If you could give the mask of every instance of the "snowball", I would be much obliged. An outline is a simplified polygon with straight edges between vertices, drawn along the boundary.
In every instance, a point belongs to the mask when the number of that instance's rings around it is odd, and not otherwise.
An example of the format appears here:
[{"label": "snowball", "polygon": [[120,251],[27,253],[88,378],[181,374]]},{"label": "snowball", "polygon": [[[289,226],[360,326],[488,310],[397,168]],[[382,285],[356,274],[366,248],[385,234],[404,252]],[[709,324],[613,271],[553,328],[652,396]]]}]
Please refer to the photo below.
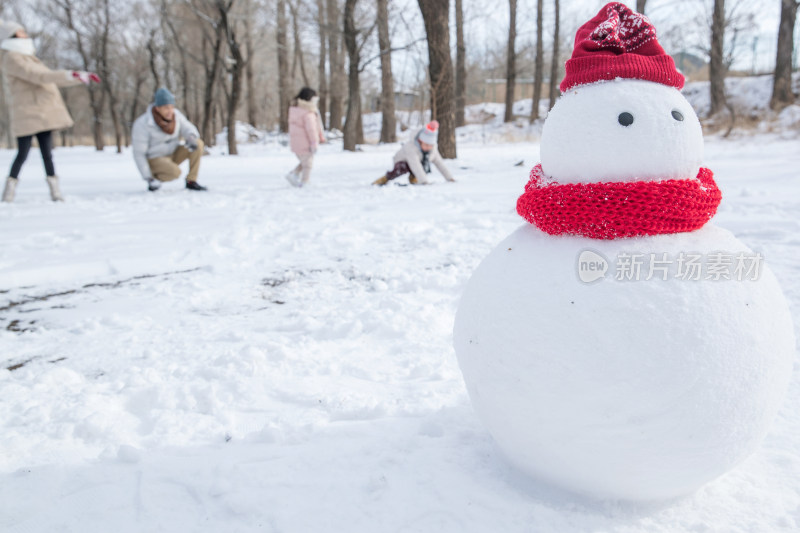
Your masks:
[{"label": "snowball", "polygon": [[[638,80],[617,80],[581,86],[571,89],[558,100],[544,123],[541,141],[541,162],[544,173],[563,183],[694,178],[697,174],[703,158],[703,142],[701,126],[691,106],[677,89],[656,83]],[[634,121],[626,127],[619,123],[621,113],[630,113]],[[684,120],[676,120],[672,111],[677,111]]]},{"label": "snowball", "polygon": [[[527,224],[501,242],[479,266],[467,286],[455,318],[454,345],[474,408],[506,456],[526,473],[573,491],[604,499],[653,500],[683,496],[734,467],[756,448],[776,413],[789,380],[795,343],[791,318],[784,297],[771,271],[762,263],[758,280],[677,280],[674,262],[665,282],[660,274],[647,281],[645,268],[640,281],[616,280],[614,265],[620,265],[624,254],[655,253],[659,259],[676,260],[681,252],[697,252],[710,259],[712,252],[753,253],[728,231],[710,225],[691,233],[602,241],[580,237],[547,235]],[[587,249],[585,257],[607,259],[607,275],[590,284],[579,279],[576,260]]]}]

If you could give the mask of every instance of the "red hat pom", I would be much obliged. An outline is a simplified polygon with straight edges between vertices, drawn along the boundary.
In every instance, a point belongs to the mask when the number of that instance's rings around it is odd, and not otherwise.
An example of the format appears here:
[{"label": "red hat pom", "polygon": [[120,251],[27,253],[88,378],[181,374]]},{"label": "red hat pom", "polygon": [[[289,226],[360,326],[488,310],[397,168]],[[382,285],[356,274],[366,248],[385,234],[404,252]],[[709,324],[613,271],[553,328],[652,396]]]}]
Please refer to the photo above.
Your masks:
[{"label": "red hat pom", "polygon": [[667,55],[657,40],[655,28],[647,17],[632,10],[620,2],[612,2],[603,7],[597,15],[579,28],[576,34],[572,57],[566,63],[566,75],[560,86],[561,91],[565,92],[575,86],[620,78],[646,80],[681,89],[684,84],[684,76],[677,71],[673,59]]},{"label": "red hat pom", "polygon": [[439,122],[435,120],[433,120],[426,125],[426,129],[431,132],[435,132],[438,130],[439,126]]}]

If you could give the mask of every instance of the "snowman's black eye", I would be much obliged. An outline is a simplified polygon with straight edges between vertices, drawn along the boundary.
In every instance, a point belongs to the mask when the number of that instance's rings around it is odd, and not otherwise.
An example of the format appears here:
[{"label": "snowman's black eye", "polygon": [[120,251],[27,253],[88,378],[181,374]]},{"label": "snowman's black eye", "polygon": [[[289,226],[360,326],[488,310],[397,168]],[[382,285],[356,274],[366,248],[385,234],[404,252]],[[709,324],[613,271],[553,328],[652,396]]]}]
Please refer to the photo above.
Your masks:
[{"label": "snowman's black eye", "polygon": [[671,113],[673,118],[678,121],[683,121],[684,119],[683,115],[677,110],[673,110]]},{"label": "snowman's black eye", "polygon": [[634,121],[634,118],[632,114],[628,112],[622,112],[618,117],[618,121],[621,125],[626,127],[631,125]]}]

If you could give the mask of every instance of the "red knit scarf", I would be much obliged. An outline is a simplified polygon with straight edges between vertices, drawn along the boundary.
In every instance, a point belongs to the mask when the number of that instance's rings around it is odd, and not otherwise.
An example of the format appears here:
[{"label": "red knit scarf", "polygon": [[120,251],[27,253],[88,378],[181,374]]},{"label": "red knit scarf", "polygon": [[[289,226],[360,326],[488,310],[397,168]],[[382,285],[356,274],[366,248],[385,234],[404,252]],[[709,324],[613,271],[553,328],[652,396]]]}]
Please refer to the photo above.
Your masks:
[{"label": "red knit scarf", "polygon": [[517,213],[548,234],[557,235],[561,234],[578,235],[596,239],[611,239],[692,231],[701,227],[714,215],[721,200],[721,193],[713,179],[713,174],[708,168],[701,168],[696,179],[671,179],[660,181],[610,182],[566,184],[548,182],[539,163],[532,170],[524,192],[517,201]]}]

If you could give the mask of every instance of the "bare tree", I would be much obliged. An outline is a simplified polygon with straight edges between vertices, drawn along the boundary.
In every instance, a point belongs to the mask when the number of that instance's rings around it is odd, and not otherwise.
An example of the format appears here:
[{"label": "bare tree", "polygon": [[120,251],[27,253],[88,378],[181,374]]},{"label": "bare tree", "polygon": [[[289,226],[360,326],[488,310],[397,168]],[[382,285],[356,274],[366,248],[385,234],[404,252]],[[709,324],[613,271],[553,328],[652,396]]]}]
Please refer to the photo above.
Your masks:
[{"label": "bare tree", "polygon": [[231,58],[227,63],[226,69],[230,77],[230,90],[227,95],[227,119],[226,123],[227,131],[228,151],[229,155],[238,155],[235,124],[236,114],[240,98],[243,72],[245,67],[245,63],[240,44],[237,39],[235,30],[229,17],[235,0],[215,0],[220,19],[220,23],[223,28]]},{"label": "bare tree", "polygon": [[139,115],[139,101],[142,88],[146,79],[146,71],[141,68],[133,68],[134,77],[132,94],[127,103],[129,112],[128,113],[128,123],[125,129],[126,138],[125,142],[126,146],[130,145],[130,130],[133,123]]},{"label": "bare tree", "polygon": [[[244,19],[244,46],[246,55],[245,76],[245,82],[247,90],[246,97],[247,119],[249,124],[255,127],[259,127],[259,122],[257,114],[257,110],[255,84],[255,75],[253,65],[254,63],[253,58],[255,53],[255,49],[252,32],[252,13],[248,13]],[[248,1],[248,9],[250,6]]]},{"label": "bare tree", "polygon": [[509,27],[507,47],[505,105],[504,122],[509,122],[513,120],[513,107],[515,94],[516,80],[516,67],[515,63],[516,55],[515,47],[516,37],[516,22],[517,0],[509,0]]},{"label": "bare tree", "polygon": [[552,55],[549,92],[549,109],[552,109],[559,94],[559,69],[560,65],[559,48],[560,4],[559,0],[554,0],[554,33]]},{"label": "bare tree", "polygon": [[380,143],[390,143],[396,141],[396,124],[394,94],[394,83],[391,60],[391,42],[389,34],[388,13],[388,0],[377,0],[377,15],[378,37],[380,52],[381,76],[381,105],[382,121]]},{"label": "bare tree", "polygon": [[[96,21],[96,14],[85,12],[79,9],[86,6],[80,5],[74,0],[52,0],[53,5],[57,8],[49,16],[58,18],[59,22],[71,32],[74,37],[77,50],[82,61],[84,70],[91,71],[97,70],[98,63],[96,58],[99,46],[102,42],[102,26],[91,23]],[[93,134],[96,150],[102,152],[105,144],[102,119],[103,111],[105,104],[106,91],[102,88],[89,86],[89,98],[93,124]]]},{"label": "bare tree", "polygon": [[358,118],[361,114],[359,68],[359,49],[357,41],[358,31],[355,25],[355,9],[357,0],[345,0],[344,13],[344,39],[349,58],[348,81],[349,93],[347,112],[343,134],[343,150],[356,151]]},{"label": "bare tree", "polygon": [[709,71],[710,83],[710,108],[709,115],[712,116],[718,113],[726,104],[724,81],[725,81],[726,69],[723,56],[724,44],[725,20],[725,0],[714,0],[714,8],[712,17],[710,59]]},{"label": "bare tree", "polygon": [[428,44],[429,64],[429,74],[431,86],[431,116],[440,123],[440,131],[438,139],[439,151],[444,158],[456,158],[454,87],[454,79],[449,40],[449,2],[438,0],[418,0],[425,26]]},{"label": "bare tree", "polygon": [[162,20],[169,30],[173,40],[179,53],[180,63],[180,69],[182,93],[182,107],[190,119],[194,118],[188,108],[189,69],[186,46],[182,42],[180,33],[176,28],[168,9],[166,0],[162,0],[161,9],[160,11]]},{"label": "bare tree", "polygon": [[117,81],[115,74],[111,67],[109,44],[109,33],[112,25],[110,4],[109,0],[103,0],[102,10],[103,18],[101,24],[102,26],[101,37],[99,44],[97,65],[99,74],[104,81],[102,85],[105,94],[108,99],[108,108],[114,130],[117,153],[122,153],[123,136],[118,105],[117,91],[115,86]]},{"label": "bare tree", "polygon": [[462,0],[455,0],[456,41],[456,59],[455,82],[455,90],[456,114],[455,121],[457,127],[465,125],[466,85],[466,49],[464,39],[463,25],[464,25]]},{"label": "bare tree", "polygon": [[161,86],[161,81],[156,64],[157,57],[160,55],[155,42],[156,29],[150,30],[150,35],[146,45],[149,55],[149,64],[156,88]]},{"label": "bare tree", "polygon": [[124,73],[127,75],[119,75],[121,88],[120,93],[121,104],[120,109],[120,114],[124,122],[123,126],[124,140],[126,146],[130,145],[130,137],[132,124],[138,116],[145,100],[150,94],[149,88],[146,83],[150,74],[147,49],[141,46],[141,42],[145,40],[147,33],[143,27],[134,24],[130,31],[120,35],[119,45],[120,49],[117,55],[117,59],[120,63],[117,67],[120,73]]},{"label": "bare tree", "polygon": [[303,52],[303,48],[300,35],[299,22],[299,17],[295,3],[290,1],[288,4],[292,15],[293,27],[294,51],[291,77],[294,81],[296,78],[296,67],[299,65],[304,86],[309,86],[310,84],[308,76],[306,72]]},{"label": "bare tree", "polygon": [[537,36],[536,45],[533,90],[532,105],[530,118],[531,122],[539,118],[539,106],[541,95],[541,86],[543,82],[543,20],[543,0],[537,0]]},{"label": "bare tree", "polygon": [[279,107],[279,127],[281,132],[288,132],[288,109],[290,101],[289,74],[287,40],[286,0],[277,0],[277,26],[276,37],[277,43],[278,65]]},{"label": "bare tree", "polygon": [[328,45],[330,78],[330,98],[329,129],[342,130],[342,123],[344,96],[344,64],[340,29],[342,24],[340,6],[340,0],[327,0],[328,29],[329,47]]},{"label": "bare tree", "polygon": [[323,0],[316,0],[317,10],[317,20],[319,32],[319,48],[318,79],[319,111],[324,122],[327,114],[328,84],[326,71],[327,59],[327,34],[328,30],[327,26],[325,6]]},{"label": "bare tree", "polygon": [[769,106],[774,110],[780,110],[784,107],[794,102],[794,96],[791,85],[792,55],[794,48],[793,38],[798,6],[798,2],[794,0],[781,0],[781,14],[778,35],[776,61],[772,94]]},{"label": "bare tree", "polygon": [[210,4],[208,0],[191,0],[190,7],[195,16],[196,23],[202,34],[202,56],[194,59],[203,67],[205,78],[202,109],[202,125],[200,129],[205,143],[210,146],[214,144],[216,127],[214,116],[218,108],[215,96],[215,88],[220,85],[219,81],[222,59],[222,50],[225,39],[225,27],[218,17],[218,12],[214,4]]},{"label": "bare tree", "polygon": [[636,5],[636,11],[639,13],[644,14],[645,12],[645,8],[647,0],[637,0]]}]

